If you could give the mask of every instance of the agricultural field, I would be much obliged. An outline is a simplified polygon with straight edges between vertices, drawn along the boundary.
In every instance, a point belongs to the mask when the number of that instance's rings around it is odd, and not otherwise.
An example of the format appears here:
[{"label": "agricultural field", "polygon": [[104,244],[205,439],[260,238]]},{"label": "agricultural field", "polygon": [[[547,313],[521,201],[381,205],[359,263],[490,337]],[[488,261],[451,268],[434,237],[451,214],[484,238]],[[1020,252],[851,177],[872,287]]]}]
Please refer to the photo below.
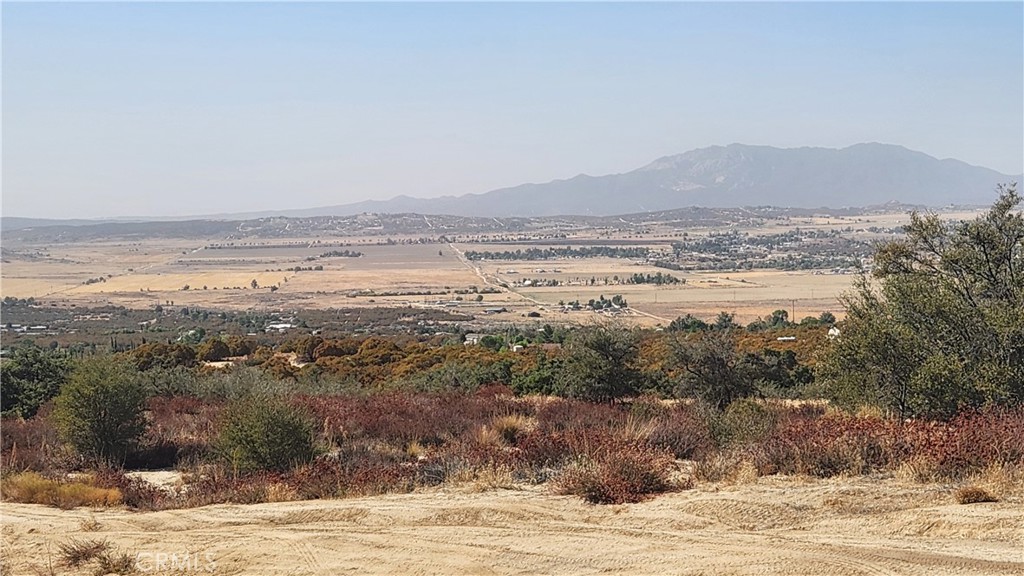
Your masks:
[{"label": "agricultural field", "polygon": [[[895,238],[908,219],[905,207],[896,207],[892,214],[869,211],[823,215],[811,212],[683,211],[617,218],[517,219],[506,221],[415,216],[336,219],[270,219],[232,223],[159,223],[149,227],[118,225],[4,231],[0,296],[33,300],[61,306],[121,306],[141,310],[169,304],[214,310],[261,311],[363,307],[448,307],[479,315],[488,312],[490,322],[520,322],[529,314],[568,323],[603,321],[588,310],[565,310],[564,303],[619,296],[629,304],[615,315],[642,326],[659,326],[687,313],[709,319],[721,311],[733,312],[738,322],[748,322],[782,308],[795,319],[827,312],[842,317],[838,296],[847,289],[876,241]],[[494,259],[495,252],[538,252],[562,250],[563,257],[535,259]],[[680,282],[661,285],[628,283],[628,277],[669,274]],[[943,216],[955,220],[971,217],[974,212],[951,212]],[[579,252],[604,249],[616,251],[607,256]]]}]

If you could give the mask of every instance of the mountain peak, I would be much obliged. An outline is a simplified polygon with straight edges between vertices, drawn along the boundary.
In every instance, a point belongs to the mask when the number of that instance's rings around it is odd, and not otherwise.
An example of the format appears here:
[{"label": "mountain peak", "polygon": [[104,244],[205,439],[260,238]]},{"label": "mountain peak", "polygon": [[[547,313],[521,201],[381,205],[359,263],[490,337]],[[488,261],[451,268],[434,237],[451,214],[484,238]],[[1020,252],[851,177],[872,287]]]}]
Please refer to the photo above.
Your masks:
[{"label": "mountain peak", "polygon": [[[582,175],[541,184],[526,184],[477,194],[429,199],[399,197],[388,201],[372,202],[374,212],[411,212],[493,217],[575,215],[609,215],[673,209],[690,206],[727,207],[771,205],[814,208],[826,206],[866,206],[897,202],[916,205],[991,204],[997,184],[1020,178],[957,161],[943,160],[898,145],[870,142],[838,149],[818,147],[784,148],[736,143],[699,148],[680,154],[665,156],[627,173],[598,176]],[[342,216],[372,203],[365,203],[306,211]]]}]

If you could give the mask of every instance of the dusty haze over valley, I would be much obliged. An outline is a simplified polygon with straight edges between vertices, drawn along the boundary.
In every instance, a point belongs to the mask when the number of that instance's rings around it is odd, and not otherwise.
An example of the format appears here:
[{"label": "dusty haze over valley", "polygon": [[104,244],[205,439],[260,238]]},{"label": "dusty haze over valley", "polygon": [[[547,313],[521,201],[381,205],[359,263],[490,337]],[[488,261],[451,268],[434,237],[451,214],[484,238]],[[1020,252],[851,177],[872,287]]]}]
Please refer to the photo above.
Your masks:
[{"label": "dusty haze over valley", "polygon": [[1024,4],[1019,2],[803,3],[360,3],[332,2],[0,2],[3,105],[0,253],[0,574],[464,574],[1007,575],[1024,573],[1024,166]]}]

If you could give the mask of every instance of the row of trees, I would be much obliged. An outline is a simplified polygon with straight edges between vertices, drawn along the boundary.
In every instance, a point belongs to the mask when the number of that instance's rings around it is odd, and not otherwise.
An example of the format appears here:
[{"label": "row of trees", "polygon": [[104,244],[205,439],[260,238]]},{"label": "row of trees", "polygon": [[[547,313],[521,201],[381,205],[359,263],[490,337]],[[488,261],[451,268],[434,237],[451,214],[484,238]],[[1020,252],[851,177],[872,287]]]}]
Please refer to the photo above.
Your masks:
[{"label": "row of trees", "polygon": [[650,251],[647,247],[586,246],[577,248],[571,247],[551,248],[533,248],[502,251],[465,251],[464,256],[470,260],[543,260],[573,258],[588,258],[605,257],[639,259],[646,258]]}]

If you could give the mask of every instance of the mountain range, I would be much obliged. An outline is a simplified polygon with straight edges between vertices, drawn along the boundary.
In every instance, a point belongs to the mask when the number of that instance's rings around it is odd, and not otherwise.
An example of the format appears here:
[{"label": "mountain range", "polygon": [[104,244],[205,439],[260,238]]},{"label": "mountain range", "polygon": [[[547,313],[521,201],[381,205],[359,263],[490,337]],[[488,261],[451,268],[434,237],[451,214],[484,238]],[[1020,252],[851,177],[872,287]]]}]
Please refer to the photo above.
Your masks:
[{"label": "mountain range", "polygon": [[[801,208],[864,206],[895,202],[936,207],[948,205],[988,205],[996,198],[996,184],[1022,180],[1022,175],[1008,175],[953,159],[940,159],[896,145],[867,143],[839,149],[814,147],[784,148],[738,144],[708,147],[661,158],[629,172],[600,176],[582,175],[546,183],[532,183],[475,194],[422,199],[403,195],[384,201],[368,201],[315,208],[194,216],[190,219],[243,219],[276,216],[302,217],[351,215],[365,213],[409,213],[488,217],[577,215],[604,216],[666,210],[690,206],[719,207],[761,206],[768,205]],[[3,228],[12,229],[24,226],[26,222],[4,216]],[[185,218],[141,218],[117,220],[180,220]],[[43,221],[32,219],[32,224],[61,223],[68,221]]]},{"label": "mountain range", "polygon": [[806,208],[821,207],[863,206],[893,202],[934,206],[953,204],[986,205],[994,201],[996,184],[1022,180],[1020,175],[1008,175],[952,159],[941,160],[897,145],[870,143],[839,149],[805,147],[789,149],[738,144],[703,148],[677,155],[663,157],[630,172],[601,176],[578,175],[573,178],[538,184],[525,184],[483,193],[425,199],[401,196],[385,201],[371,201],[279,213],[294,216],[347,215],[362,213],[412,213],[496,217],[521,216],[583,215],[603,216],[673,209],[686,206],[728,207],[769,205]]}]

